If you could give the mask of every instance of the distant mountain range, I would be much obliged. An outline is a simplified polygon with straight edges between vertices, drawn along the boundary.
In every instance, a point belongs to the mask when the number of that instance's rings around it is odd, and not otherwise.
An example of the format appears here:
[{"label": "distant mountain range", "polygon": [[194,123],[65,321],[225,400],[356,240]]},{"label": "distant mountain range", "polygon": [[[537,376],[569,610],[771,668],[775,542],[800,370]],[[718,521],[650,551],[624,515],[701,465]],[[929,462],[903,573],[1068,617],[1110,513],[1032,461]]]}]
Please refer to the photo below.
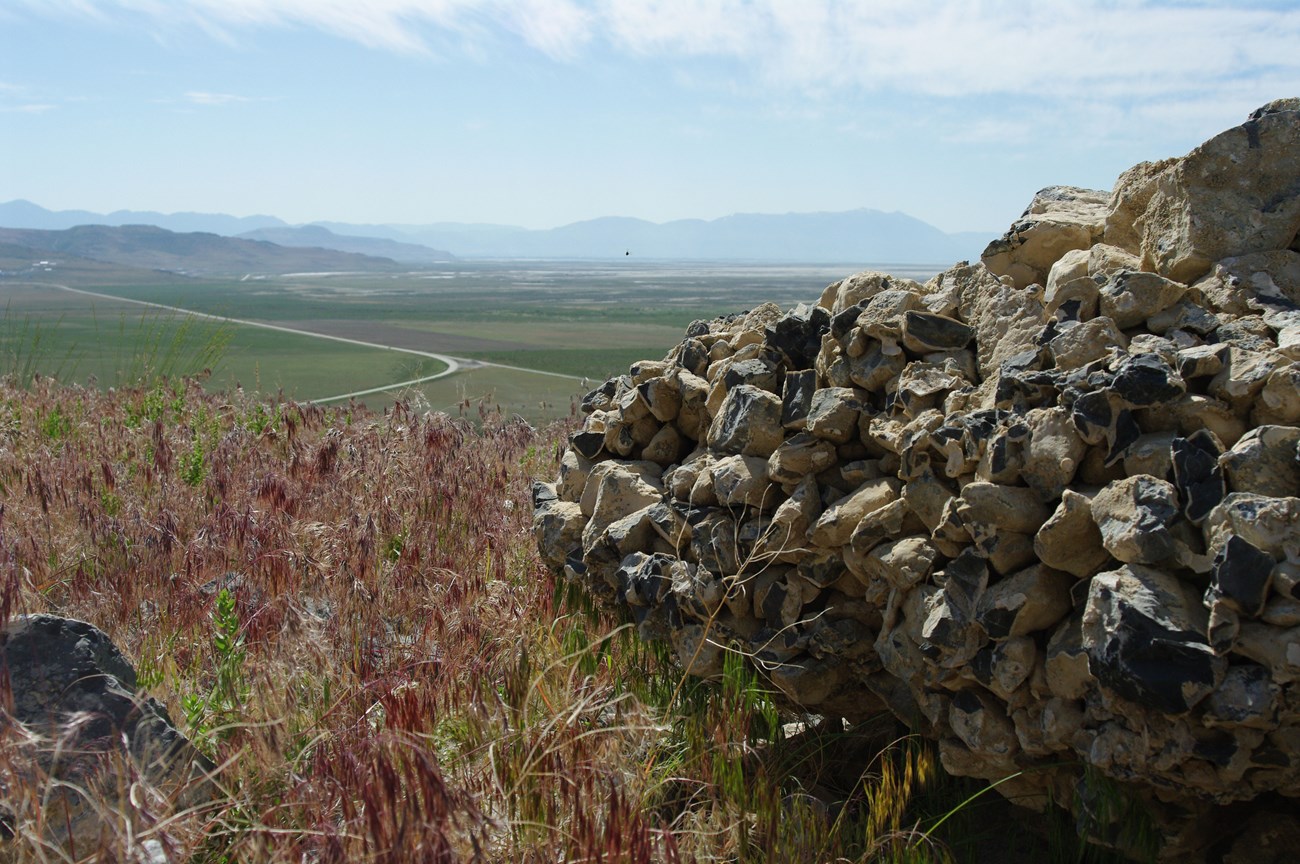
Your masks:
[{"label": "distant mountain range", "polygon": [[181,213],[166,214],[150,211],[134,211],[120,210],[105,214],[79,210],[51,211],[25,200],[17,199],[0,204],[0,227],[59,230],[85,225],[152,225],[179,233],[202,232],[231,236],[261,228],[284,227],[288,224],[272,216],[235,217],[223,214]]},{"label": "distant mountain range", "polygon": [[220,214],[119,211],[103,215],[84,211],[50,211],[25,200],[0,203],[0,227],[58,230],[83,225],[150,225],[176,232],[202,232],[301,248],[320,248],[386,258],[409,264],[428,264],[461,258],[646,258],[720,260],[735,259],[854,265],[872,263],[938,264],[976,258],[996,232],[948,234],[905,213],[862,209],[835,213],[739,214],[712,220],[680,220],[663,223],[620,217],[605,217],[542,230],[495,224],[438,223],[423,225],[322,222],[294,227],[272,216],[236,217]]},{"label": "distant mountain range", "polygon": [[320,248],[288,248],[267,242],[229,237],[203,232],[178,233],[150,225],[109,226],[103,225],[83,225],[62,230],[0,228],[0,244],[22,247],[52,258],[67,255],[136,268],[173,271],[193,275],[272,274],[328,271],[398,272],[409,268],[390,259]]}]

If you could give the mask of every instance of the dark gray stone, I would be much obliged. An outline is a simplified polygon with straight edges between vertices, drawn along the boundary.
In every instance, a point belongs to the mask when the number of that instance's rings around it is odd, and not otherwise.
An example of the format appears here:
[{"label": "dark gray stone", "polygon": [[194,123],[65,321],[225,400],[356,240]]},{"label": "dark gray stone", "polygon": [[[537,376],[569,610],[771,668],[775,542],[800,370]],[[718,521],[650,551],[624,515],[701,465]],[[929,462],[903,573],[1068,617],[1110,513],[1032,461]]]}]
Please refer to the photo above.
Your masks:
[{"label": "dark gray stone", "polygon": [[1179,375],[1156,354],[1147,353],[1128,357],[1122,362],[1113,379],[1112,390],[1130,408],[1146,407],[1176,400],[1183,395],[1186,389]]},{"label": "dark gray stone", "polygon": [[793,430],[803,430],[811,407],[813,395],[816,389],[816,372],[810,368],[796,371],[787,371],[784,379],[782,397],[782,408],[780,421],[783,428]]},{"label": "dark gray stone", "polygon": [[585,458],[591,460],[596,460],[604,449],[606,437],[605,432],[589,431],[580,431],[573,434],[570,438],[570,443],[573,449]]},{"label": "dark gray stone", "polygon": [[620,384],[626,376],[622,376],[609,379],[600,386],[587,393],[583,398],[581,404],[581,409],[586,415],[598,410],[607,410],[613,406],[615,397],[620,390]]},{"label": "dark gray stone", "polygon": [[816,437],[837,444],[844,444],[857,434],[859,417],[864,407],[860,392],[850,388],[825,387],[817,390],[813,393],[805,425],[807,432]]},{"label": "dark gray stone", "polygon": [[686,338],[677,348],[675,358],[678,365],[696,375],[703,376],[707,369],[709,362],[709,355],[708,348],[697,338]]},{"label": "dark gray stone", "polygon": [[647,554],[640,552],[632,552],[624,558],[617,572],[618,583],[624,598],[629,605],[650,607],[661,605],[671,589],[672,585],[670,566],[676,559],[663,553]]},{"label": "dark gray stone", "polygon": [[1122,461],[1128,453],[1130,447],[1142,437],[1142,430],[1131,410],[1123,409],[1116,414],[1114,427],[1111,433],[1110,447],[1105,460],[1106,467],[1114,465]]},{"label": "dark gray stone", "polygon": [[776,392],[778,377],[775,366],[763,358],[752,358],[731,363],[722,374],[724,386],[729,390],[741,384],[748,384],[772,392]]},{"label": "dark gray stone", "polygon": [[781,353],[785,360],[787,374],[791,371],[811,369],[821,346],[821,336],[831,328],[830,313],[820,306],[799,303],[765,331],[765,344]]},{"label": "dark gray stone", "polygon": [[1232,607],[1252,617],[1257,617],[1262,611],[1267,600],[1271,574],[1275,563],[1273,557],[1237,535],[1231,534],[1220,548],[1213,561],[1213,579],[1206,599],[1220,598],[1230,603]]},{"label": "dark gray stone", "polygon": [[856,324],[865,306],[866,301],[864,300],[833,315],[830,322],[830,335],[836,339],[841,339],[849,333]]},{"label": "dark gray stone", "polygon": [[1084,441],[1090,444],[1100,443],[1111,431],[1115,422],[1116,411],[1112,407],[1109,395],[1101,390],[1080,395],[1073,403],[1071,409],[1071,417]]},{"label": "dark gray stone", "polygon": [[[125,775],[112,779],[109,772],[129,771],[112,757],[127,757],[144,780],[168,793],[179,793],[174,800],[182,806],[196,804],[212,792],[206,778],[216,769],[176,728],[163,705],[136,690],[136,674],[130,663],[104,632],[83,621],[39,613],[12,619],[0,635],[0,681],[7,680],[12,700],[12,718],[47,743],[29,756],[36,764],[18,770],[31,782],[52,782],[43,794],[50,817],[45,827],[48,839],[62,847],[77,843],[82,850],[94,848],[100,831],[102,809],[128,809],[136,805],[130,800],[101,800],[131,786],[133,777]],[[9,770],[14,770],[24,757],[17,747],[9,756]]]},{"label": "dark gray stone", "polygon": [[782,428],[780,422],[782,402],[775,394],[751,385],[741,384],[729,390],[709,430],[708,440],[711,446],[721,452],[757,456],[769,456],[782,441]]},{"label": "dark gray stone", "polygon": [[558,500],[555,484],[544,483],[540,481],[534,480],[531,486],[531,497],[533,508],[537,509],[547,502]]},{"label": "dark gray stone", "polygon": [[902,352],[887,355],[878,344],[872,346],[866,353],[859,357],[850,359],[848,366],[848,375],[852,383],[872,393],[885,392],[902,371],[906,363],[906,359]]},{"label": "dark gray stone", "polygon": [[1206,701],[1206,722],[1218,726],[1270,729],[1277,727],[1281,688],[1270,680],[1268,669],[1256,663],[1231,666],[1225,675],[1223,683]]},{"label": "dark gray stone", "polygon": [[1156,333],[1165,334],[1171,330],[1185,330],[1204,336],[1212,332],[1220,326],[1221,322],[1217,315],[1200,305],[1185,298],[1151,317],[1147,320],[1147,327]]},{"label": "dark gray stone", "polygon": [[1213,436],[1207,430],[1199,430],[1186,438],[1175,438],[1171,445],[1174,483],[1184,507],[1183,513],[1191,523],[1198,525],[1223,498],[1226,493],[1222,469],[1219,464],[1220,449]]},{"label": "dark gray stone", "polygon": [[1084,617],[1082,646],[1088,655],[1090,673],[1105,687],[1118,696],[1166,714],[1186,713],[1220,686],[1226,669],[1226,659],[1217,656],[1206,639],[1208,615],[1189,586],[1175,577],[1142,565],[1130,565],[1094,576],[1089,587]]},{"label": "dark gray stone", "polygon": [[904,345],[910,350],[920,353],[935,351],[946,351],[963,349],[974,337],[974,328],[951,318],[926,312],[908,311],[904,314],[903,327]]}]

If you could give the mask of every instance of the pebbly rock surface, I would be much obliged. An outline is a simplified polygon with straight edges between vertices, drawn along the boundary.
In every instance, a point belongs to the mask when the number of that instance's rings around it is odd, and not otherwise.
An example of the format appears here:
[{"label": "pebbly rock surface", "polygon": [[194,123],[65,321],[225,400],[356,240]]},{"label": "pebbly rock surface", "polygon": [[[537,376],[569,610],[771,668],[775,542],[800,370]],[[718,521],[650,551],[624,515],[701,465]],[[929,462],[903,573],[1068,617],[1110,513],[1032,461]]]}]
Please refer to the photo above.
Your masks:
[{"label": "pebbly rock surface", "polygon": [[639,363],[585,397],[585,422],[564,455],[557,482],[535,487],[535,526],[545,560],[604,601],[628,610],[646,638],[666,640],[689,673],[714,676],[729,649],[749,656],[791,703],[811,712],[857,719],[886,710],[935,740],[949,772],[1004,782],[997,789],[1027,806],[1071,805],[1092,838],[1124,846],[1093,805],[1100,777],[1141,799],[1165,835],[1164,858],[1195,861],[1230,805],[1266,798],[1295,810],[1300,793],[1300,190],[1300,99],[1275,102],[1181,158],[1140,165],[1122,175],[1111,193],[1052,186],[975,264],[962,262],[924,283],[866,272],[831,284],[817,301],[784,311],[771,304],[691,327],[664,360]]},{"label": "pebbly rock surface", "polygon": [[0,843],[0,861],[38,859],[85,860],[100,847],[101,834],[120,839],[128,833],[131,810],[144,808],[153,820],[166,807],[194,806],[205,798],[213,765],[179,733],[161,704],[136,692],[136,672],[104,632],[86,622],[44,614],[13,618],[0,633],[0,730],[6,757],[0,765],[0,795],[7,804],[4,816],[6,842]]}]

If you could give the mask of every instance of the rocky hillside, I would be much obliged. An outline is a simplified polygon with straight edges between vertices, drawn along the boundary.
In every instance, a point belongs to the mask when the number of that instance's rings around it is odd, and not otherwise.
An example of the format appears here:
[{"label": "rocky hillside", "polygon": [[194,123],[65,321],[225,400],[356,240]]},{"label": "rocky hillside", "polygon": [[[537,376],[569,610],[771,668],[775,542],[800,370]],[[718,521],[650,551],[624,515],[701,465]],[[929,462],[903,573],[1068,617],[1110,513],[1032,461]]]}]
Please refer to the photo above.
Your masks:
[{"label": "rocky hillside", "polygon": [[[1090,839],[1141,855],[1143,835],[1162,837],[1162,860],[1280,860],[1294,848],[1300,752],[1300,297],[1300,98],[1273,102],[1183,157],[1139,165],[1121,175],[1111,191],[1045,188],[980,262],[955,266],[923,284],[871,272],[845,278],[791,311],[769,306],[693,326],[667,358],[642,362],[590,394],[555,483],[535,487],[535,532],[549,565],[636,621],[643,638],[665,641],[690,673],[716,677],[728,655],[743,656],[792,703],[815,713],[859,719],[887,710],[937,744],[949,772],[999,781],[998,790],[1028,808],[1069,807]],[[1253,801],[1254,819],[1239,818],[1241,803]]]}]

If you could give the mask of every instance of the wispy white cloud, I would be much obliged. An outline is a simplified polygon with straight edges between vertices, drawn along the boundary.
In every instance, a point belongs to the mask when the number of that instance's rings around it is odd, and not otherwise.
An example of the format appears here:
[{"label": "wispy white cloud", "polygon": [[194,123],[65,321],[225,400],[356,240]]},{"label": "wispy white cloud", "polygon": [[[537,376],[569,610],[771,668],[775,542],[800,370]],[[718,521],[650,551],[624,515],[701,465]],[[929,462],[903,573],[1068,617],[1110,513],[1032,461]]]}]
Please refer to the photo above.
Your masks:
[{"label": "wispy white cloud", "polygon": [[57,105],[37,95],[31,87],[6,81],[0,81],[0,113],[42,114],[56,109]]},{"label": "wispy white cloud", "polygon": [[1119,0],[1111,2],[1042,2],[890,0],[866,3],[831,0],[719,0],[707,4],[688,0],[598,0],[603,31],[610,38],[636,52],[729,57],[752,65],[771,85],[848,88],[949,97],[994,94],[1045,96],[1149,95],[1192,91],[1254,70],[1275,69],[1300,85],[1300,9],[1243,3],[1177,4]]},{"label": "wispy white cloud", "polygon": [[231,94],[197,91],[190,91],[184,94],[184,100],[192,104],[210,106],[218,106],[255,101],[249,97]]},{"label": "wispy white cloud", "polygon": [[258,28],[310,27],[376,49],[415,54],[429,53],[431,41],[443,41],[448,36],[471,40],[490,36],[495,31],[513,32],[535,49],[558,60],[574,57],[579,47],[588,41],[590,13],[576,0],[357,0],[17,0],[35,14],[90,17],[102,21],[140,19],[171,27],[194,26],[221,40],[234,42],[242,30]]},{"label": "wispy white cloud", "polygon": [[232,40],[247,28],[310,27],[378,49],[420,54],[451,41],[491,50],[492,39],[509,33],[546,57],[572,62],[597,45],[645,57],[721,59],[733,62],[759,86],[830,95],[847,90],[949,98],[999,95],[1028,97],[1145,100],[1216,98],[1242,79],[1267,78],[1286,92],[1300,92],[1300,3],[1164,0],[872,0],[529,0],[52,0],[22,0],[30,11],[93,16],[104,20],[136,15],[172,26],[196,26]]}]

